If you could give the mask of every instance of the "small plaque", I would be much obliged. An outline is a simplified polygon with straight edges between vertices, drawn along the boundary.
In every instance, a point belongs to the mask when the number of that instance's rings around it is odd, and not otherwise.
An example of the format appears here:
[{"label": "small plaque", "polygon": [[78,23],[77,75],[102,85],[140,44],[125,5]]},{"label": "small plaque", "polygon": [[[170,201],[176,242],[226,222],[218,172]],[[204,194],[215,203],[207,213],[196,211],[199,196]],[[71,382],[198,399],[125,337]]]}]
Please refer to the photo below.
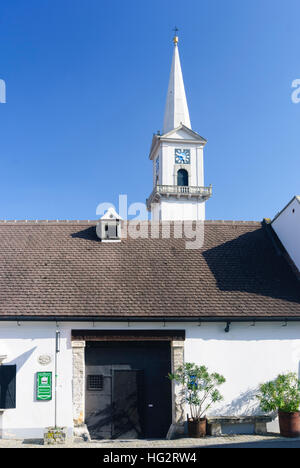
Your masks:
[{"label": "small plaque", "polygon": [[51,363],[52,359],[50,355],[40,355],[38,358],[38,363],[42,365],[47,365]]}]

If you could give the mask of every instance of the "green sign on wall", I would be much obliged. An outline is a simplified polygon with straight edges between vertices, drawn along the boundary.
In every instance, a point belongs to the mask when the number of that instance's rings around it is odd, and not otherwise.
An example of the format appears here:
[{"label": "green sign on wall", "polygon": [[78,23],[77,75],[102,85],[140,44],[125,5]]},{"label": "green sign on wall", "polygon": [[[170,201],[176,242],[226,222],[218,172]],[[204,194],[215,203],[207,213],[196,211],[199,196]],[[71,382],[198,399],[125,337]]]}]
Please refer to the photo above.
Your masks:
[{"label": "green sign on wall", "polygon": [[52,372],[38,372],[37,375],[37,400],[51,400],[52,398]]}]

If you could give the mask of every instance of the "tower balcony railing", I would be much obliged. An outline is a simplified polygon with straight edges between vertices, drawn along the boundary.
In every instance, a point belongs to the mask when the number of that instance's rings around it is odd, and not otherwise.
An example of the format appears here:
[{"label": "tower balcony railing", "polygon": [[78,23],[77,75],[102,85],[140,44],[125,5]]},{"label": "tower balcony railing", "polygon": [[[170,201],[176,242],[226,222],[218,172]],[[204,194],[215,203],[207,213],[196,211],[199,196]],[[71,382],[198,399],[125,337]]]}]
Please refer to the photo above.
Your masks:
[{"label": "tower balcony railing", "polygon": [[156,185],[153,190],[150,196],[147,200],[147,206],[149,210],[152,202],[153,203],[157,202],[162,196],[167,197],[174,196],[178,198],[183,197],[190,197],[188,198],[195,197],[200,198],[204,201],[208,199],[212,196],[212,186],[207,187],[197,186],[188,186],[166,185]]}]

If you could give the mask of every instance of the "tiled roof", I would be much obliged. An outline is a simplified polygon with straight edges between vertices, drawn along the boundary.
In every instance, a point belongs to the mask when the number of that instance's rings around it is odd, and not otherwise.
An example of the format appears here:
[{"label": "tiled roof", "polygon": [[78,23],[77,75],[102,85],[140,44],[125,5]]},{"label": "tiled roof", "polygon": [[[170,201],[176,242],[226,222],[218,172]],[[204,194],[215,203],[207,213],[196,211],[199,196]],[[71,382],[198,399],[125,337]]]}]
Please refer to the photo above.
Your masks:
[{"label": "tiled roof", "polygon": [[205,222],[205,243],[202,249],[186,250],[184,239],[144,238],[133,239],[129,237],[118,243],[101,243],[96,236],[94,221],[21,221],[0,223],[0,317],[88,317],[92,318],[143,317],[177,318],[188,317],[252,317],[300,317],[300,284],[284,257],[278,254],[264,227],[260,223],[248,222]]}]

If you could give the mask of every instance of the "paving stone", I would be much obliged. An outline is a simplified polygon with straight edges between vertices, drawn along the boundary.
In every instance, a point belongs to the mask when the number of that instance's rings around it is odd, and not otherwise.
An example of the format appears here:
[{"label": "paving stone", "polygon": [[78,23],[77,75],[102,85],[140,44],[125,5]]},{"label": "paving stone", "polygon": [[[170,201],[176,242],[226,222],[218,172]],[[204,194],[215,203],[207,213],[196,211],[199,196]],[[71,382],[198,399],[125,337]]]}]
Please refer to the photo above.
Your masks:
[{"label": "paving stone", "polygon": [[[218,437],[207,437],[203,439],[182,438],[173,440],[167,440],[163,439],[157,440],[110,440],[83,442],[71,441],[67,440],[62,446],[56,443],[49,445],[43,445],[42,439],[30,440],[10,440],[0,439],[0,448],[113,448],[174,448],[199,448],[203,447],[241,444],[266,443],[271,443],[275,445],[279,443],[290,443],[291,439],[284,438],[273,434],[261,436],[259,435],[225,435]],[[291,440],[295,444],[300,444],[300,438]]]}]

